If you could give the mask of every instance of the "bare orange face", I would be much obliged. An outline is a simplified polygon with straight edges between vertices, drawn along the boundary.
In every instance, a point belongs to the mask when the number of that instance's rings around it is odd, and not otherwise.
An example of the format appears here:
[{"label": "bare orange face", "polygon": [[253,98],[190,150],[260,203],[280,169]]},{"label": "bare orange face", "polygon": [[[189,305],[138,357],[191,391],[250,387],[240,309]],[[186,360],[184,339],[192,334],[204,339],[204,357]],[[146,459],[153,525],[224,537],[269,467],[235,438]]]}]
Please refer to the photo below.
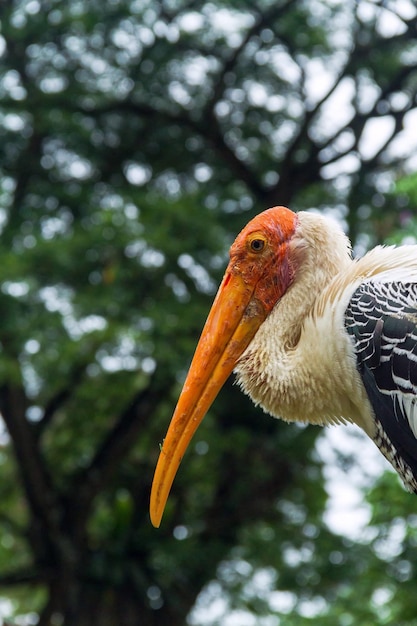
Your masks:
[{"label": "bare orange face", "polygon": [[152,487],[150,509],[151,520],[154,526],[159,526],[172,483],[189,442],[218,393],[262,323],[292,282],[292,269],[289,261],[288,244],[297,226],[297,215],[285,207],[275,207],[258,215],[242,230],[231,247],[229,263],[204,327],[199,342],[165,439],[156,468]]}]

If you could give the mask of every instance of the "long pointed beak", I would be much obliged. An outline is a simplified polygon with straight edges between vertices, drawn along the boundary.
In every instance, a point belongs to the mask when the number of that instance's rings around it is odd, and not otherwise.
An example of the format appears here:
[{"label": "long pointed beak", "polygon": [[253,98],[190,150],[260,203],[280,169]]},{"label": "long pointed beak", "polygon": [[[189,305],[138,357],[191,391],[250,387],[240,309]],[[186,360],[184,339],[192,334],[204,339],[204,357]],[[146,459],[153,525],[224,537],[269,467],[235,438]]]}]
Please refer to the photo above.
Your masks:
[{"label": "long pointed beak", "polygon": [[265,310],[261,302],[253,297],[254,285],[249,285],[238,275],[228,268],[221,284],[206,322],[161,450],[153,481],[150,505],[150,515],[153,526],[159,527],[169,493],[182,458],[195,432],[218,393],[266,316]]}]

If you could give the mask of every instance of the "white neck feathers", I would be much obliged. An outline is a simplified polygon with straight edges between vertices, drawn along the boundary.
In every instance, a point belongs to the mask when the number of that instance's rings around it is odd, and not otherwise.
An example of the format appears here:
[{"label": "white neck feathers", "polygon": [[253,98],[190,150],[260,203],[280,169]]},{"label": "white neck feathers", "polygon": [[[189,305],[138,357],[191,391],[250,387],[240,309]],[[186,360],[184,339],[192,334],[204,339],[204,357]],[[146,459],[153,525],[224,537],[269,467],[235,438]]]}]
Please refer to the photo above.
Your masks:
[{"label": "white neck feathers", "polygon": [[338,225],[316,214],[301,212],[296,232],[290,244],[289,258],[294,268],[294,281],[262,325],[236,367],[239,383],[245,392],[268,413],[289,421],[297,420],[320,424],[336,423],[347,420],[355,422],[372,436],[374,427],[371,408],[358,373],[352,343],[344,327],[344,313],[352,293],[362,280],[385,280],[406,270],[417,278],[417,248],[413,246],[413,250],[377,248],[358,261],[352,261],[349,242]]}]

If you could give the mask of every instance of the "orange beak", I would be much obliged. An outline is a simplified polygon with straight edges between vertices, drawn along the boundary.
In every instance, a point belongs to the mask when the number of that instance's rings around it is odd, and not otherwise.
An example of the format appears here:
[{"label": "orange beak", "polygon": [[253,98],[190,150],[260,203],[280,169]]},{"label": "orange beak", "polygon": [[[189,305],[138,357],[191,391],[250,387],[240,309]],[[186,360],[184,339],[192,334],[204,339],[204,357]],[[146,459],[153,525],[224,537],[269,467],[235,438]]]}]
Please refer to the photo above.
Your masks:
[{"label": "orange beak", "polygon": [[249,284],[229,266],[222,281],[205,325],[161,450],[153,481],[150,504],[150,515],[153,526],[159,527],[171,487],[183,456],[195,432],[218,393],[234,368],[239,358],[248,346],[267,314],[261,301],[253,296],[256,284]]}]

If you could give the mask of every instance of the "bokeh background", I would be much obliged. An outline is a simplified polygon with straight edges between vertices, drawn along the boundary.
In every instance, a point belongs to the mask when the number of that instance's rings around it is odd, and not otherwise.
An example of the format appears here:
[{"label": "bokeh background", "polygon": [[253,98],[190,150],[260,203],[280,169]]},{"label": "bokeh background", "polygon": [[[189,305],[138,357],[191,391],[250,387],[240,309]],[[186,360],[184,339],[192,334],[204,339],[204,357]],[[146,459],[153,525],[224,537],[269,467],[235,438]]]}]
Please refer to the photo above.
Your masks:
[{"label": "bokeh background", "polygon": [[221,393],[199,431],[177,477],[160,530],[151,527],[148,514],[149,487],[159,450],[204,320],[227,261],[227,250],[237,232],[259,211],[277,204],[325,213],[341,222],[359,255],[377,243],[417,241],[417,11],[413,0],[4,0],[0,4],[0,408],[0,612],[6,624],[50,626],[199,626],[416,625],[417,503],[359,431],[342,427],[329,431],[284,424],[263,414],[229,382]]}]

